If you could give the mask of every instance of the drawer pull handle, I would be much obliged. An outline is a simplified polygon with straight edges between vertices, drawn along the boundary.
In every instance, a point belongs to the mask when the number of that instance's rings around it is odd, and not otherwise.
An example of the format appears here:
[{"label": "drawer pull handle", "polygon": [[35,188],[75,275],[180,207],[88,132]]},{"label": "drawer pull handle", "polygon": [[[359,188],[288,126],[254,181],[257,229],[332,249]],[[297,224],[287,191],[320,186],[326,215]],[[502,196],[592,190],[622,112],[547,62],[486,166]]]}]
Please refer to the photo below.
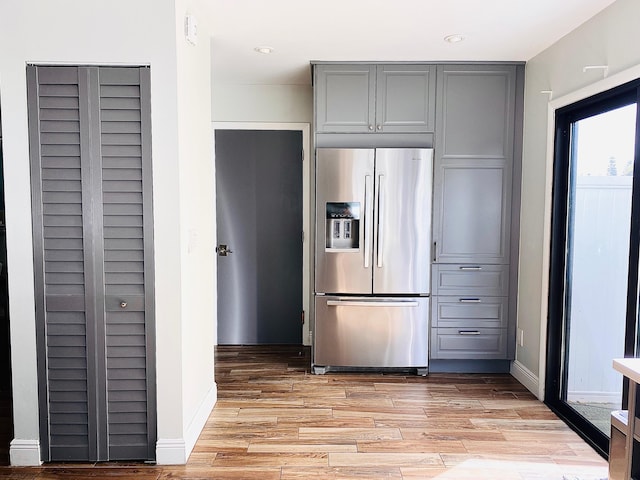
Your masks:
[{"label": "drawer pull handle", "polygon": [[477,330],[460,330],[457,332],[461,335],[480,335],[480,332]]},{"label": "drawer pull handle", "polygon": [[460,298],[459,301],[461,303],[481,303],[482,300],[479,298]]},{"label": "drawer pull handle", "polygon": [[480,266],[460,266],[459,269],[463,271],[478,271],[482,270],[482,267]]},{"label": "drawer pull handle", "polygon": [[123,310],[124,309],[127,307],[127,302],[123,301],[120,302],[120,306]]}]

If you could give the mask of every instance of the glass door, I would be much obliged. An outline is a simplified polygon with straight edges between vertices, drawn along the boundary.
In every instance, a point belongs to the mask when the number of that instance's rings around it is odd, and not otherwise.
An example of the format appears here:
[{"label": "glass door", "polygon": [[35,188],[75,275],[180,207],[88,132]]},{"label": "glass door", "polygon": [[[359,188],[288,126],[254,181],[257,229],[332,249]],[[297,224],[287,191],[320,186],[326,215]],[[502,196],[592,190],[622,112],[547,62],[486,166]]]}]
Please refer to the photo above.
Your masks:
[{"label": "glass door", "polygon": [[612,359],[635,355],[637,315],[638,230],[634,219],[640,212],[633,207],[637,201],[634,186],[637,139],[637,88],[633,87],[563,109],[557,115],[551,282],[550,288],[547,388],[545,401],[605,455],[608,450],[611,412],[622,408],[623,377],[612,369]]}]

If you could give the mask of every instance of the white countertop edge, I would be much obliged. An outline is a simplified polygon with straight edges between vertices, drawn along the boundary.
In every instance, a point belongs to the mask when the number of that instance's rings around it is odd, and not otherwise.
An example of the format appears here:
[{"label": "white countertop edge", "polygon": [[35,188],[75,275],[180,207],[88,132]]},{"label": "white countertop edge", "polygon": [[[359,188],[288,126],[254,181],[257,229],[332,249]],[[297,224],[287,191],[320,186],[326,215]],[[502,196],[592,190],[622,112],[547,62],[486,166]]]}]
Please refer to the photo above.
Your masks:
[{"label": "white countertop edge", "polygon": [[623,358],[619,359],[613,359],[613,368],[617,371],[636,383],[640,383],[640,358]]}]

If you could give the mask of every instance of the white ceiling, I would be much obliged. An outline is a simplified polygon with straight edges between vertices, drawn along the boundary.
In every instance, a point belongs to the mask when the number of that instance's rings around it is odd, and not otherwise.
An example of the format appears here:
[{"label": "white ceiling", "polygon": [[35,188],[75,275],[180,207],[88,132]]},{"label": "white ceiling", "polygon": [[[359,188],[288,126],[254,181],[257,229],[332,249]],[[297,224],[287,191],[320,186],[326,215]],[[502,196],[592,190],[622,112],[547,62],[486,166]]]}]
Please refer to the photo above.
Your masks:
[{"label": "white ceiling", "polygon": [[[212,29],[212,74],[214,82],[240,84],[291,84],[308,85],[310,81],[309,62],[313,60],[338,61],[527,61],[609,5],[615,0],[209,0]],[[463,34],[466,40],[456,44],[445,43],[442,39],[449,34]],[[275,48],[269,56],[255,52],[253,47],[265,45]]]}]

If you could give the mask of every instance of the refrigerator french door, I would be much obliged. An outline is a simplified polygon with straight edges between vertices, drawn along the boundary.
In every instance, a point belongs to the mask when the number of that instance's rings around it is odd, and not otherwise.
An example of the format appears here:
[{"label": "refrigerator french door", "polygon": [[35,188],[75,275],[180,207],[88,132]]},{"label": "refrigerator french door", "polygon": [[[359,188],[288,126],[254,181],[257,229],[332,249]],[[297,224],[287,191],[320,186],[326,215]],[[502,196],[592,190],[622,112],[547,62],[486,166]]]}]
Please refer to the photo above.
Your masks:
[{"label": "refrigerator french door", "polygon": [[316,159],[316,266],[315,271],[316,317],[314,347],[314,367],[365,367],[426,368],[428,361],[428,324],[430,277],[432,149],[333,149],[319,148]]}]

